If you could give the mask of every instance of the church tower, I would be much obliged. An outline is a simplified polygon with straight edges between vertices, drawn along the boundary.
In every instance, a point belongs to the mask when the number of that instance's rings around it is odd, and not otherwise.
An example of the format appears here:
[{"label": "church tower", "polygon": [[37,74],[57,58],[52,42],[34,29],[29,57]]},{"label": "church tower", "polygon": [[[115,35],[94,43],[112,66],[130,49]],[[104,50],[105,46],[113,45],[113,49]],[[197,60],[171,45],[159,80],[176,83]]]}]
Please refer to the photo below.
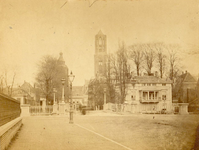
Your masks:
[{"label": "church tower", "polygon": [[63,53],[61,52],[60,51],[60,55],[57,61],[58,66],[57,64],[56,80],[55,78],[56,82],[56,88],[57,92],[56,95],[58,96],[56,96],[61,103],[62,95],[62,84],[61,79],[63,79],[64,77],[65,81],[64,88],[65,102],[69,102],[69,96],[70,92],[69,89],[68,74],[68,68],[63,57]]},{"label": "church tower", "polygon": [[100,30],[98,34],[95,37],[95,47],[94,64],[94,69],[95,73],[94,71],[96,77],[99,76],[106,76],[106,67],[107,51],[107,40],[106,35],[103,34],[101,30]]}]

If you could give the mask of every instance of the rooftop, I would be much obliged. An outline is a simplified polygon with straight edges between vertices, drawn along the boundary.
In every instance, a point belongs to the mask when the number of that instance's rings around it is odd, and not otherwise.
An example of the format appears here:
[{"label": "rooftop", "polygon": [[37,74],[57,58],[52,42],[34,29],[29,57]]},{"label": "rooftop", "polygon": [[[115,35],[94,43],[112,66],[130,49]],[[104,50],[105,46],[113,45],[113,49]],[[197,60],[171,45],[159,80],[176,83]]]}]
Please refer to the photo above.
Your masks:
[{"label": "rooftop", "polygon": [[154,76],[136,76],[132,78],[131,81],[131,82],[142,83],[167,83],[171,84],[173,82],[169,79],[165,79]]}]

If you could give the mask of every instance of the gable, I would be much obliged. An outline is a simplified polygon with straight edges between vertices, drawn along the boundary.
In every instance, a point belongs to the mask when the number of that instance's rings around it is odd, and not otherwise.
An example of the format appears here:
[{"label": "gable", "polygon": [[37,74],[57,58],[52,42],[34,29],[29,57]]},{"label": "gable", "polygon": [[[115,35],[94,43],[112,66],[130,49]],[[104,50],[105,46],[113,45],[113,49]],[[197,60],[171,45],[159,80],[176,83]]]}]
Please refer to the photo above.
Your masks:
[{"label": "gable", "polygon": [[190,73],[187,73],[183,81],[184,82],[196,82],[196,81]]}]

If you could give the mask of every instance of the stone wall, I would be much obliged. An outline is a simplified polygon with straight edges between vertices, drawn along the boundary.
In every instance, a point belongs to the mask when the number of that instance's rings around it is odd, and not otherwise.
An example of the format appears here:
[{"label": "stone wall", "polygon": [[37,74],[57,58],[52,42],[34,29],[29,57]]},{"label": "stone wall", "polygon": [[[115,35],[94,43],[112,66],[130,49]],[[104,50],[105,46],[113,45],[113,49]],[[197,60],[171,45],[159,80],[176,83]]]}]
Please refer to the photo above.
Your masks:
[{"label": "stone wall", "polygon": [[8,146],[10,143],[10,142],[17,132],[21,126],[22,124],[22,118],[20,117],[17,118],[5,124],[0,127],[0,150],[5,150]]}]

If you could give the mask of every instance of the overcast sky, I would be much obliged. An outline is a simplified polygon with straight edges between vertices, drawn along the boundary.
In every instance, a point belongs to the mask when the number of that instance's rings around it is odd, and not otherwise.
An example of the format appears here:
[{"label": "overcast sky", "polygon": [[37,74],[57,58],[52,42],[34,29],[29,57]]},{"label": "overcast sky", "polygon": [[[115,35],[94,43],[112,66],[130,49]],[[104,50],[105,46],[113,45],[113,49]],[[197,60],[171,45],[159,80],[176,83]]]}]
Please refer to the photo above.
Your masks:
[{"label": "overcast sky", "polygon": [[[83,85],[85,79],[89,79],[94,76],[94,53],[95,49],[94,44],[95,36],[101,28],[103,33],[107,35],[108,52],[116,51],[118,46],[118,41],[124,41],[128,46],[135,43],[156,42],[175,43],[180,44],[183,50],[182,54],[184,69],[194,74],[199,74],[199,0],[140,0],[118,1],[114,0],[106,1],[97,1],[94,3],[83,0],[70,1],[62,0],[0,0],[0,68],[1,70],[6,68],[9,72],[16,71],[17,73],[16,83],[22,84],[24,80],[33,84],[37,69],[36,65],[43,55],[51,54],[58,58],[60,52],[63,52],[65,61],[70,71],[72,70],[76,77],[74,81],[74,85]],[[195,52],[195,55],[190,55],[189,52]]]}]

